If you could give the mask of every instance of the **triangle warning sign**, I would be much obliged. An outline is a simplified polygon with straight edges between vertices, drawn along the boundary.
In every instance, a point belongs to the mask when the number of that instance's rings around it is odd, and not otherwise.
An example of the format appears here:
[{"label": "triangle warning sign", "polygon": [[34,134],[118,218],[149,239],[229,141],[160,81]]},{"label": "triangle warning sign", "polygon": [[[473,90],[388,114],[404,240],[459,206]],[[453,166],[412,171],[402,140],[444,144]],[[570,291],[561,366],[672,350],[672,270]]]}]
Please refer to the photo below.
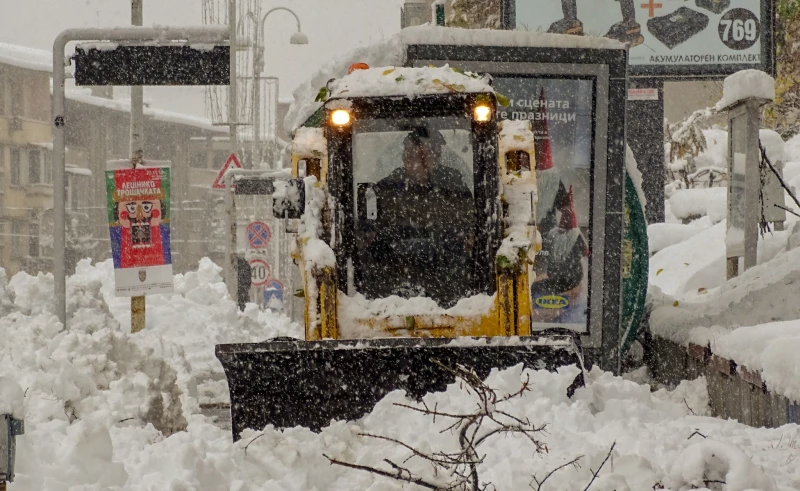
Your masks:
[{"label": "triangle warning sign", "polygon": [[215,179],[212,185],[212,188],[217,189],[225,189],[225,186],[223,182],[223,178],[226,172],[231,168],[237,168],[242,169],[241,165],[239,161],[233,152],[228,158]]}]

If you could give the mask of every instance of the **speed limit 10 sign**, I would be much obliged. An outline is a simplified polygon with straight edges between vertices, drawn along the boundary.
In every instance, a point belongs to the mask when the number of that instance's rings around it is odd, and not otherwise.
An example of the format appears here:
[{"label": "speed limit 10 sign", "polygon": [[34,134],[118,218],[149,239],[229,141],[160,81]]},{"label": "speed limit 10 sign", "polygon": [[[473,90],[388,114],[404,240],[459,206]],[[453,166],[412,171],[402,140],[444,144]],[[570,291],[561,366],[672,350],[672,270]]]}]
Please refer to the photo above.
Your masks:
[{"label": "speed limit 10 sign", "polygon": [[251,269],[251,286],[258,287],[265,286],[272,276],[271,273],[271,269],[268,263],[262,259],[253,259],[249,262]]}]

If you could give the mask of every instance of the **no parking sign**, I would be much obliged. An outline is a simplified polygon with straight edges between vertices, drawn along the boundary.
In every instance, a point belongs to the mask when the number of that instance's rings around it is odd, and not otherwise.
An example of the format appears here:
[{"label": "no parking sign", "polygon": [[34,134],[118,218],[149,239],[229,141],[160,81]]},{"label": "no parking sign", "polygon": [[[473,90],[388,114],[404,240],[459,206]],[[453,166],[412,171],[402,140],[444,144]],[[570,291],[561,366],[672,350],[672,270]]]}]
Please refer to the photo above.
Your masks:
[{"label": "no parking sign", "polygon": [[266,247],[269,243],[272,236],[271,228],[265,223],[260,221],[256,221],[248,224],[246,230],[249,247],[253,249],[261,249]]}]

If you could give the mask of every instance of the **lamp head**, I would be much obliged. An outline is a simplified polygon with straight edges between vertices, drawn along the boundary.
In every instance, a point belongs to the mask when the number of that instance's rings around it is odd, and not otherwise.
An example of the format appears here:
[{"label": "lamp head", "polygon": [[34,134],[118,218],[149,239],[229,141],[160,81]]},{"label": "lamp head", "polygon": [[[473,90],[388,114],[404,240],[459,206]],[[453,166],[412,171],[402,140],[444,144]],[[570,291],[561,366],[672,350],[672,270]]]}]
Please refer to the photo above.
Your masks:
[{"label": "lamp head", "polygon": [[299,31],[292,34],[292,35],[290,39],[290,44],[297,45],[304,45],[308,44],[308,37],[303,33]]}]

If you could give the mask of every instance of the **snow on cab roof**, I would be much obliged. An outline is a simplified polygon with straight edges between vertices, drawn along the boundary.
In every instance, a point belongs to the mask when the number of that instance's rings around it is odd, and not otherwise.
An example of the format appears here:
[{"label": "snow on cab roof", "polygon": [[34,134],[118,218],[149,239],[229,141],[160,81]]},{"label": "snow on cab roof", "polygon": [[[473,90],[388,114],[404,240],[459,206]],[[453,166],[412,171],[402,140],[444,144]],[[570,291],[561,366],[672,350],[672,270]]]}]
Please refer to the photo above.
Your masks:
[{"label": "snow on cab roof", "polygon": [[405,28],[391,37],[376,43],[359,47],[333,60],[319,70],[309,79],[299,85],[293,92],[294,100],[284,120],[286,128],[293,130],[301,126],[321,107],[322,103],[315,101],[317,94],[331,79],[344,77],[353,63],[365,63],[371,67],[403,66],[405,62],[407,46],[424,44],[439,45],[487,46],[562,48],[626,49],[625,44],[607,38],[543,33],[534,32],[485,29],[466,29],[425,25]]},{"label": "snow on cab roof", "polygon": [[446,66],[434,68],[396,67],[392,66],[357,70],[346,76],[329,84],[329,98],[346,97],[346,98],[357,97],[404,96],[411,98],[419,95],[430,94],[443,94],[455,92],[494,92],[487,78],[466,72],[462,72]]}]

